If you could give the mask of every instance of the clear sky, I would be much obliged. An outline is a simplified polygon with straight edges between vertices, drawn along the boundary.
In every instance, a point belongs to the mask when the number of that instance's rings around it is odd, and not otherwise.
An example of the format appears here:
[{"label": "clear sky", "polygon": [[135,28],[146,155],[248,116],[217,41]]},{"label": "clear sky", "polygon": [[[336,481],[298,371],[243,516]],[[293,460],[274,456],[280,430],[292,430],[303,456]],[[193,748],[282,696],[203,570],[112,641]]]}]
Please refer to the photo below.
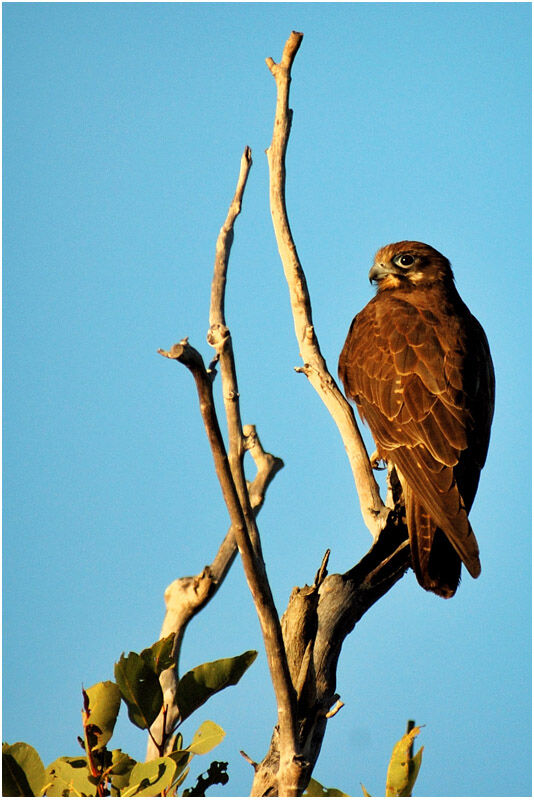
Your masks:
[{"label": "clear sky", "polygon": [[[496,415],[489,455],[471,517],[481,547],[482,575],[476,582],[466,576],[455,598],[446,602],[421,590],[410,572],[370,611],[346,641],[340,659],[338,690],[346,707],[330,722],[315,778],[359,796],[361,780],[372,794],[383,793],[388,758],[409,717],[426,726],[419,740],[426,747],[416,794],[435,796],[525,796],[531,794],[530,305],[530,5],[525,3],[167,4],[3,4],[4,312],[4,740],[30,742],[46,762],[79,752],[81,686],[110,678],[121,651],[140,650],[157,639],[164,614],[163,590],[176,577],[197,573],[212,559],[228,524],[188,371],[156,355],[186,335],[210,359],[206,336],[214,243],[232,197],[243,147],[250,144],[254,161],[231,257],[227,310],[237,361],[244,421],[255,423],[266,448],[285,459],[258,520],[277,606],[282,613],[293,586],[311,583],[327,546],[332,550],[330,570],[346,571],[370,546],[338,432],[306,379],[292,370],[299,362],[286,288],[270,222],[265,150],[271,139],[275,91],[264,57],[279,58],[291,29],[305,32],[292,80],[293,129],[288,154],[288,207],[297,246],[307,275],[319,341],[333,373],[351,319],[373,295],[366,276],[378,247],[405,238],[426,241],[450,257],[460,293],[488,333],[497,375]],[[239,562],[216,598],[190,626],[182,652],[182,669],[256,647],[261,653],[238,687],[226,690],[186,723],[186,739],[206,717],[228,730],[224,744],[198,764],[198,773],[214,758],[230,761],[227,794],[248,795],[252,769],[238,754],[240,748],[259,761],[266,751],[276,713],[260,633]],[[121,718],[112,744],[143,758],[145,737]]]}]

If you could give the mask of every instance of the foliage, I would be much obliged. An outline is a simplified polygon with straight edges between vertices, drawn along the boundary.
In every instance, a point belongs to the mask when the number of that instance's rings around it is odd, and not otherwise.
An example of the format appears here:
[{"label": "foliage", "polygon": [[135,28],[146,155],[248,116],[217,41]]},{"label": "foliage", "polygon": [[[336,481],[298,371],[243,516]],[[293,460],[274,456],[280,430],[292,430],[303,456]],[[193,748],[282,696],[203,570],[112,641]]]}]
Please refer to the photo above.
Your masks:
[{"label": "foliage", "polygon": [[37,752],[29,745],[23,742],[19,742],[10,746],[5,743],[2,748],[2,782],[3,796],[37,796],[45,781],[45,769]]},{"label": "foliage", "polygon": [[[148,762],[138,762],[119,749],[110,750],[106,747],[112,736],[122,700],[126,705],[131,722],[142,730],[148,730],[162,709],[163,701],[159,677],[163,670],[173,666],[172,651],[174,638],[173,634],[139,653],[122,654],[115,666],[116,682],[104,681],[82,690],[83,702],[82,716],[83,736],[77,738],[85,754],[72,757],[60,757],[45,768],[36,750],[27,743],[3,744],[2,753],[3,772],[2,795],[8,797],[48,796],[52,797],[93,796],[131,797],[175,796],[189,774],[193,757],[209,753],[225,736],[224,730],[211,720],[203,722],[194,735],[190,744],[184,747],[182,734],[176,728],[216,692],[237,683],[256,657],[256,651],[248,651],[238,656],[202,664],[185,674],[178,683],[177,694],[180,718],[172,730],[166,731],[157,746],[160,756]],[[406,797],[411,795],[421,764],[423,748],[413,755],[413,742],[421,730],[409,720],[406,734],[394,745],[386,777],[386,797]],[[209,787],[228,783],[227,762],[213,761],[205,772],[198,775],[195,785],[182,791],[181,797],[204,796]],[[327,788],[311,778],[304,797],[350,797],[337,788]],[[362,784],[364,797],[371,796]]]},{"label": "foliage", "polygon": [[[248,651],[238,656],[199,665],[182,677],[178,685],[178,702],[180,717],[171,730],[164,730],[161,742],[155,742],[160,756],[148,762],[138,762],[119,749],[109,750],[107,746],[112,736],[122,700],[127,707],[129,719],[137,728],[148,731],[162,710],[166,721],[166,711],[159,678],[162,671],[173,666],[174,633],[139,653],[122,654],[115,666],[115,682],[103,681],[83,691],[83,737],[77,737],[84,754],[72,757],[60,757],[45,768],[36,750],[27,743],[3,744],[2,751],[3,770],[2,795],[8,797],[49,796],[53,797],[86,796],[112,797],[175,796],[188,775],[193,757],[207,753],[220,743],[226,734],[215,722],[206,721],[201,724],[189,745],[184,747],[182,734],[176,731],[180,724],[217,692],[230,685],[236,684],[257,656],[256,651]],[[227,762],[213,761],[207,771],[198,776],[195,786],[182,792],[182,796],[205,796],[206,789],[213,785],[228,783]]]},{"label": "foliage", "polygon": [[176,693],[177,702],[182,720],[184,720],[206,701],[212,695],[226,687],[237,683],[244,672],[256,658],[256,651],[248,651],[234,658],[228,658],[200,665],[184,675],[178,683]]}]

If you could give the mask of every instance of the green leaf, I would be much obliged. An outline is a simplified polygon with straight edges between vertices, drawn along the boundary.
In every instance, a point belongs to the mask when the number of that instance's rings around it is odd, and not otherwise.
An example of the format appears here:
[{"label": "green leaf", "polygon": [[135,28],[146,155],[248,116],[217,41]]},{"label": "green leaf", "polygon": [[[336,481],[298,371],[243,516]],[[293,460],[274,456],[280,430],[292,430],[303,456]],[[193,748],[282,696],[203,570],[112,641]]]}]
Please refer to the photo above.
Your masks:
[{"label": "green leaf", "polygon": [[327,788],[314,779],[312,777],[303,796],[312,797],[324,797],[343,796],[347,797],[350,796],[335,788]]},{"label": "green leaf", "polygon": [[111,752],[112,767],[110,773],[112,785],[112,795],[114,789],[119,790],[123,789],[130,784],[130,773],[137,762],[120,749],[116,749]]},{"label": "green leaf", "polygon": [[74,796],[95,796],[97,781],[91,776],[86,757],[61,757],[47,767],[45,778],[46,788],[45,795],[51,797]]},{"label": "green leaf", "polygon": [[257,655],[257,651],[248,651],[234,658],[228,658],[202,664],[196,667],[182,677],[178,684],[176,692],[176,700],[180,713],[180,717],[182,721],[188,717],[214,694],[231,685],[235,685],[255,659]]},{"label": "green leaf", "polygon": [[197,755],[201,755],[207,753],[220,743],[226,735],[224,730],[214,722],[210,721],[205,721],[196,732],[190,745],[186,748],[189,752]]},{"label": "green leaf", "polygon": [[[91,740],[90,746],[92,750],[100,749],[108,743],[112,735],[120,707],[121,693],[117,684],[111,681],[104,681],[96,684],[85,691],[88,700],[89,714],[86,720],[86,728]],[[96,740],[96,744],[92,743]]]},{"label": "green leaf", "polygon": [[188,767],[181,775],[174,785],[173,784],[173,789],[176,794],[176,791],[184,782],[188,775],[190,771],[190,767]]},{"label": "green leaf", "polygon": [[172,651],[174,643],[175,633],[171,633],[168,637],[162,639],[155,643],[149,648],[143,650],[140,655],[148,666],[159,676],[162,671],[171,667],[175,664],[175,659],[172,655]]},{"label": "green leaf", "polygon": [[166,755],[167,757],[172,758],[176,765],[176,771],[173,780],[176,780],[182,773],[186,768],[193,757],[193,753],[186,750],[176,750]]},{"label": "green leaf", "polygon": [[19,797],[36,796],[30,786],[24,770],[12,755],[3,751],[2,754],[2,797]]},{"label": "green leaf", "polygon": [[171,750],[171,754],[174,751],[181,751],[183,748],[183,737],[181,733],[177,733],[169,738],[167,747]]},{"label": "green leaf", "polygon": [[11,745],[5,743],[2,747],[2,795],[8,797],[23,796],[38,796],[45,782],[45,771],[44,766],[36,750],[28,744],[23,742],[18,742]]},{"label": "green leaf", "polygon": [[386,781],[386,797],[410,797],[421,765],[423,748],[420,749],[416,755],[412,757],[413,741],[420,732],[420,727],[414,727],[403,736],[394,746],[388,769]]},{"label": "green leaf", "polygon": [[418,751],[413,757],[412,761],[413,767],[412,766],[413,772],[413,777],[411,785],[411,792],[419,773],[422,761],[422,758],[424,747],[421,747]]},{"label": "green leaf", "polygon": [[133,768],[130,774],[130,780],[129,787],[122,794],[123,797],[140,796],[156,796],[169,787],[173,781],[176,767],[175,761],[171,758],[167,757],[163,757],[144,763],[137,763]]},{"label": "green leaf", "polygon": [[156,674],[139,654],[131,652],[126,658],[123,653],[120,659],[115,665],[115,678],[123,698],[127,704],[129,718],[136,726],[142,729],[149,729],[161,710],[163,703],[163,696],[160,684]]}]

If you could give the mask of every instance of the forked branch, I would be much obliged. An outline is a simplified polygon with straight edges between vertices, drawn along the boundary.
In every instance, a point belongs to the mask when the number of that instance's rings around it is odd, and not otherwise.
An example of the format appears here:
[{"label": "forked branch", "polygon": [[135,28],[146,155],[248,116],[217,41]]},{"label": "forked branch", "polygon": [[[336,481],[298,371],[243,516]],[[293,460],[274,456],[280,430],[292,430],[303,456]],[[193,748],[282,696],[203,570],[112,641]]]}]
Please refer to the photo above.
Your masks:
[{"label": "forked branch", "polygon": [[263,563],[257,557],[248,534],[247,525],[233,479],[214,405],[211,378],[205,367],[200,353],[190,346],[185,339],[173,346],[170,352],[160,351],[162,355],[178,361],[186,366],[194,376],[202,416],[212,451],[215,468],[232,524],[237,545],[241,555],[246,579],[258,614],[264,640],[267,659],[278,707],[278,718],[280,765],[279,773],[280,791],[283,796],[293,796],[297,795],[299,770],[297,754],[296,699],[291,679],[279,620]]},{"label": "forked branch", "polygon": [[240,416],[238,386],[230,332],[225,322],[224,303],[228,261],[234,222],[241,209],[242,197],[251,163],[250,151],[247,147],[243,155],[237,189],[226,220],[222,227],[217,241],[210,313],[210,327],[207,340],[214,346],[221,371],[222,387],[227,420],[229,445],[227,454],[214,406],[212,388],[212,375],[206,369],[199,353],[184,340],[172,348],[170,352],[160,351],[164,355],[182,362],[191,372],[196,382],[201,412],[211,448],[217,475],[230,516],[233,534],[241,555],[246,579],[253,598],[263,634],[268,664],[277,702],[280,739],[280,786],[286,796],[296,795],[299,770],[297,760],[296,699],[287,661],[280,623],[270,588],[262,556],[255,516],[244,473],[243,462],[246,444]]},{"label": "forked branch", "polygon": [[[173,653],[176,665],[162,672],[160,677],[164,698],[164,705],[167,709],[166,717],[161,713],[153,724],[147,744],[147,761],[159,756],[159,751],[154,743],[163,741],[163,724],[168,732],[172,731],[179,720],[179,710],[175,702],[176,689],[179,676],[179,656],[184,635],[188,624],[212,599],[224,581],[234,561],[238,551],[233,529],[231,526],[219,547],[212,562],[196,575],[179,578],[173,581],[167,588],[164,595],[166,611],[159,638],[164,638],[171,633],[175,634]],[[254,461],[257,470],[255,478],[248,487],[253,514],[258,514],[263,504],[268,486],[276,474],[284,465],[281,459],[265,451],[254,426],[246,425],[243,430],[246,448]],[[168,740],[166,752],[172,750],[172,740]]]}]

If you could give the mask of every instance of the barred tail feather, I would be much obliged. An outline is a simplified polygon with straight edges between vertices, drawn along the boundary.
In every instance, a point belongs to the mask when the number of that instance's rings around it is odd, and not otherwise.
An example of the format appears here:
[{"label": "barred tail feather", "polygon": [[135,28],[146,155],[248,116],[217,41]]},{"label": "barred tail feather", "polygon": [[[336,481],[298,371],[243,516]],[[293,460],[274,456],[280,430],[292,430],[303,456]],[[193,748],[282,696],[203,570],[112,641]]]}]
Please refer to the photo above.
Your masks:
[{"label": "barred tail feather", "polygon": [[406,486],[404,490],[407,522],[410,541],[413,568],[418,581],[423,588],[445,598],[454,596],[460,580],[461,566],[461,560],[441,529],[437,528],[430,516],[414,496],[410,488]]}]

